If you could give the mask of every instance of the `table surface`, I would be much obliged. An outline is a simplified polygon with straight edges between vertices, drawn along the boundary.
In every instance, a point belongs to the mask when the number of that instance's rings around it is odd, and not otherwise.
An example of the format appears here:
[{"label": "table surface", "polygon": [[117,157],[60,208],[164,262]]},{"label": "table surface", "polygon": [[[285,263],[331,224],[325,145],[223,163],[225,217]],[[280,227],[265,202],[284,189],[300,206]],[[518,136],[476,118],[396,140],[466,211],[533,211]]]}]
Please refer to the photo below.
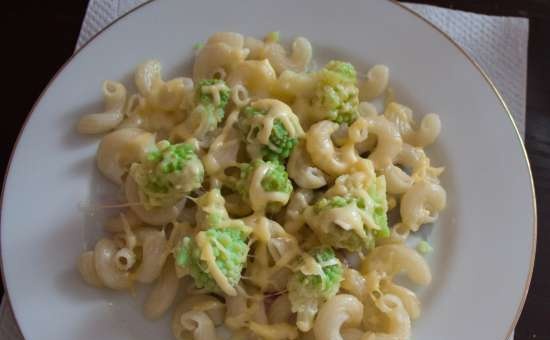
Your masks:
[{"label": "table surface", "polygon": [[[514,0],[416,0],[415,2],[471,11],[484,14],[518,16],[528,17],[530,21],[528,67],[526,132],[525,139],[534,177],[538,208],[538,232],[537,253],[534,272],[528,297],[521,317],[517,326],[515,336],[515,340],[534,339],[550,339],[550,210],[544,208],[550,201],[550,49],[547,44],[550,38],[550,2],[543,0],[518,1]],[[2,174],[5,173],[11,151],[20,129],[30,109],[50,79],[63,63],[72,55],[86,9],[87,1],[83,0],[65,1],[10,1],[4,5],[7,21],[2,31],[4,46],[9,46],[9,53],[4,53],[6,66],[3,72],[7,74],[11,88],[16,90],[9,94],[17,100],[4,100],[4,121],[7,116],[9,122],[2,124],[1,163]],[[0,283],[0,296],[4,292]]]}]

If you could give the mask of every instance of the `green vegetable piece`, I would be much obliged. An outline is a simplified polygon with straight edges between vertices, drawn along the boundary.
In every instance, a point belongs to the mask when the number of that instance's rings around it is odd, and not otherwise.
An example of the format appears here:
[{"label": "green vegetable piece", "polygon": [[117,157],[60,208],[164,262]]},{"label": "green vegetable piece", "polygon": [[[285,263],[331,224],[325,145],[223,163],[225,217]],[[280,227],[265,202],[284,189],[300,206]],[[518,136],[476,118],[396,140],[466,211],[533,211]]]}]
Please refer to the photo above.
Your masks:
[{"label": "green vegetable piece", "polygon": [[421,242],[420,241],[416,247],[416,249],[420,254],[425,255],[426,255],[432,252],[433,250],[433,248],[427,241],[423,240]]},{"label": "green vegetable piece", "polygon": [[[288,177],[285,166],[275,162],[266,162],[260,159],[256,159],[248,164],[243,164],[241,167],[240,177],[236,185],[236,189],[245,202],[250,202],[249,192],[251,181],[255,171],[262,165],[266,165],[270,168],[266,173],[261,182],[262,188],[268,192],[281,192],[290,196],[293,189],[292,184]],[[281,202],[269,202],[267,209],[268,212],[277,212],[281,207]]]},{"label": "green vegetable piece", "polygon": [[359,103],[356,72],[352,64],[340,61],[330,61],[318,74],[319,80],[313,101],[313,105],[320,113],[325,118],[341,124],[351,124],[358,116],[358,110],[357,108]]},{"label": "green vegetable piece", "polygon": [[376,239],[379,239],[389,237],[391,232],[388,223],[388,218],[387,216],[388,206],[386,194],[386,182],[384,176],[379,176],[371,185],[368,190],[368,194],[373,201],[374,202],[372,211],[367,212],[372,214],[374,222],[381,229],[377,230],[373,230]]},{"label": "green vegetable piece", "polygon": [[[267,161],[284,163],[298,142],[297,138],[291,137],[284,125],[279,119],[276,119],[273,124],[268,145],[259,145],[261,158]],[[245,106],[242,111],[242,119],[240,120],[238,125],[245,141],[250,144],[260,144],[256,139],[259,130],[257,127],[252,128],[250,122],[253,117],[259,115],[264,115],[268,112],[249,106]]]},{"label": "green vegetable piece", "polygon": [[146,209],[169,206],[178,202],[187,194],[201,186],[204,176],[204,169],[202,164],[196,154],[192,145],[183,143],[173,145],[166,141],[160,141],[157,145],[155,150],[149,152],[143,162],[131,164],[130,175],[136,182],[139,188],[140,198]]},{"label": "green vegetable piece", "polygon": [[194,280],[196,287],[200,289],[204,288],[208,291],[214,293],[220,293],[222,292],[215,279],[209,271],[209,264],[201,259],[201,255],[204,250],[199,247],[196,241],[197,237],[205,237],[207,241],[207,246],[211,248],[215,258],[215,265],[227,280],[232,287],[236,286],[240,280],[242,271],[246,264],[247,256],[249,249],[247,241],[249,233],[246,229],[236,226],[237,227],[216,228],[212,228],[206,231],[199,232],[195,238],[188,237],[184,237],[175,253],[176,264],[186,270]]},{"label": "green vegetable piece", "polygon": [[[197,88],[196,99],[197,105],[193,112],[201,114],[201,121],[206,121],[200,125],[206,126],[205,130],[206,132],[214,130],[223,119],[225,115],[225,109],[229,101],[230,95],[230,89],[222,79],[204,79],[199,81]],[[219,88],[219,101],[216,101],[212,91],[206,90],[211,86],[215,86]]]},{"label": "green vegetable piece", "polygon": [[[298,313],[297,318],[297,324],[299,329],[306,332],[311,326],[311,324],[318,310],[319,305],[332,297],[338,292],[343,276],[343,267],[331,247],[321,247],[310,250],[308,253],[317,265],[313,266],[303,258],[298,270],[293,274],[288,283],[289,298],[291,303],[291,308],[293,312]],[[312,267],[317,267],[317,271],[311,271]]]}]

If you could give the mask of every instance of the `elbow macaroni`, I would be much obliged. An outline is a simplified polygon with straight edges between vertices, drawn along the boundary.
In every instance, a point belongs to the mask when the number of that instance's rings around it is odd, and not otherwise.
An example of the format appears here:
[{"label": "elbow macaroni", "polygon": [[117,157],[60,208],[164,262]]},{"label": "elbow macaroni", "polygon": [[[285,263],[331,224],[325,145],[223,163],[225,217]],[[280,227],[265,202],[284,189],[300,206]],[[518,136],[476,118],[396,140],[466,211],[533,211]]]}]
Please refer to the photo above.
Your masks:
[{"label": "elbow macaroni", "polygon": [[102,88],[104,97],[105,107],[105,111],[102,113],[97,113],[89,114],[81,118],[77,127],[78,132],[85,134],[93,134],[107,132],[117,127],[122,121],[124,117],[124,111],[126,100],[126,88],[121,83],[110,81],[105,81]]},{"label": "elbow macaroni", "polygon": [[[447,204],[446,192],[439,178],[444,168],[433,166],[424,148],[434,143],[441,132],[441,120],[436,113],[425,114],[416,125],[412,109],[398,102],[390,86],[389,67],[375,64],[358,83],[352,64],[335,62],[327,73],[307,71],[312,59],[312,44],[304,37],[295,38],[288,53],[274,32],[262,40],[231,32],[214,33],[196,53],[191,77],[163,79],[161,61],[150,59],[139,65],[133,75],[137,93],[129,93],[126,86],[114,81],[104,81],[102,88],[105,106],[103,112],[82,116],[76,128],[82,134],[105,133],[96,152],[96,165],[102,174],[124,191],[123,212],[107,220],[103,228],[107,235],[78,257],[77,268],[85,282],[94,287],[133,292],[142,282],[153,286],[143,305],[143,314],[150,319],[160,319],[174,305],[171,326],[174,338],[200,340],[224,338],[219,328],[229,329],[234,339],[389,340],[410,340],[411,322],[421,316],[421,304],[414,291],[393,281],[401,272],[418,285],[429,285],[433,277],[425,259],[405,244],[409,234],[434,221]],[[146,206],[141,180],[128,175],[131,165],[156,160],[159,140],[191,144],[201,177],[195,189],[176,197],[170,204]],[[323,263],[305,255],[314,248],[331,245],[335,248],[343,269],[335,293],[318,302],[306,328],[293,310],[296,297],[288,283],[299,268],[316,268],[303,277],[314,280],[333,262]],[[247,227],[246,250],[236,283],[230,283],[223,260],[231,251],[231,238],[207,239],[207,230],[229,227],[226,220]],[[161,182],[155,171],[170,176],[188,154],[179,149],[145,175],[156,194],[183,187],[188,182]],[[186,237],[194,241],[201,254],[192,268],[188,258],[178,258]],[[200,206],[198,197],[215,188],[223,199],[216,205]],[[357,247],[331,241],[332,232],[353,231],[340,240],[364,243],[369,246]],[[209,276],[218,291],[197,283],[195,275]],[[389,229],[386,210],[399,210],[399,220]],[[284,170],[279,174],[271,162],[279,162]],[[262,160],[257,166],[245,168],[258,158]],[[244,186],[244,169],[251,169]],[[217,115],[212,125],[212,111]]]}]

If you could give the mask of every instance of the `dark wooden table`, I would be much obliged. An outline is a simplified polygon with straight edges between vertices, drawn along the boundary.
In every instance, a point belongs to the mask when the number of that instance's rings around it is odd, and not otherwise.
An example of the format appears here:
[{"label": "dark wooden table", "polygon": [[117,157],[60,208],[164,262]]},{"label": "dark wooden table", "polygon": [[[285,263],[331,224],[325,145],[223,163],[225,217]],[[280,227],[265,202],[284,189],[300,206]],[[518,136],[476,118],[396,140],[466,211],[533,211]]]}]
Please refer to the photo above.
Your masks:
[{"label": "dark wooden table", "polygon": [[[526,146],[530,158],[535,181],[538,209],[538,235],[536,263],[530,290],[524,310],[516,329],[515,340],[539,339],[550,340],[550,210],[545,209],[550,202],[550,46],[550,0],[518,1],[514,0],[418,0],[416,2],[436,5],[487,14],[530,17],[526,131]],[[47,83],[57,70],[73,53],[87,4],[86,0],[58,1],[29,1],[9,1],[4,6],[4,18],[2,31],[4,71],[7,75],[8,93],[3,96],[4,110],[1,127],[2,131],[1,156],[1,170],[5,173],[7,162],[18,133],[29,110]],[[475,329],[471,337],[475,340]],[[3,291],[0,283],[0,296]]]}]

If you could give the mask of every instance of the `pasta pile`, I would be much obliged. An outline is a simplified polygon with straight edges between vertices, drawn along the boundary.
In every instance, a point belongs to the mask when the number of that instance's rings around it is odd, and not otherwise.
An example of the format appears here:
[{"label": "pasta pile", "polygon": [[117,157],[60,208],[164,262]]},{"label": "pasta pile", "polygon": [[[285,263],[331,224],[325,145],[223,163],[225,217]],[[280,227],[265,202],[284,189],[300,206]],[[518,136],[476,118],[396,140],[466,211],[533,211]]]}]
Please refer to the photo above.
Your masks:
[{"label": "pasta pile", "polygon": [[[429,285],[432,273],[421,254],[404,244],[410,233],[435,220],[446,204],[446,193],[437,179],[444,169],[432,166],[424,148],[435,142],[442,128],[438,114],[427,114],[416,126],[411,109],[397,102],[389,85],[389,68],[376,64],[360,80],[352,64],[335,60],[316,71],[309,70],[313,50],[307,38],[295,38],[289,53],[279,42],[278,33],[270,33],[262,40],[227,32],[213,34],[204,45],[197,48],[192,78],[180,77],[164,81],[159,61],[147,60],[135,70],[136,94],[129,94],[123,83],[104,81],[105,112],[82,116],[77,128],[83,134],[104,134],[97,150],[97,166],[104,176],[122,188],[125,198],[123,210],[104,224],[108,235],[79,257],[78,270],[89,285],[131,292],[136,282],[154,285],[143,307],[146,317],[157,320],[172,308],[172,330],[175,338],[201,340],[222,338],[222,328],[231,331],[231,339],[410,339],[411,321],[420,316],[420,302],[413,292],[392,280],[402,272],[415,284]],[[398,222],[390,221],[389,214],[399,217]],[[426,252],[429,246],[424,242],[419,249]]]}]

